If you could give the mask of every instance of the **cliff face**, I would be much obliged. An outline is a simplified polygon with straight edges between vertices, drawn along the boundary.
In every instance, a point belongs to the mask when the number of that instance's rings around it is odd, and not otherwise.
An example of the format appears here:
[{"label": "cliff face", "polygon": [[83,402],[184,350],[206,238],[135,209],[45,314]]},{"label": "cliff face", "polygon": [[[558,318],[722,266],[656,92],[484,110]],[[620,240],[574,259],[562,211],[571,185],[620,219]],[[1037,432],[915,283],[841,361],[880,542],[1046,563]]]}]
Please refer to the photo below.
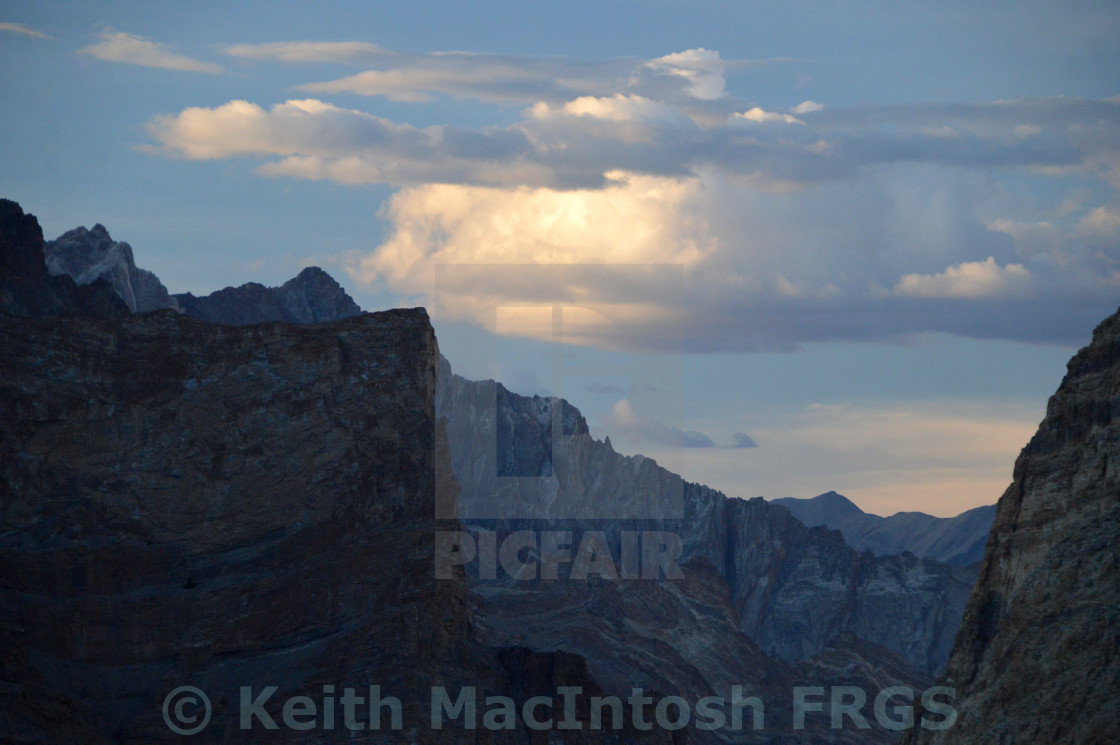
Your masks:
[{"label": "cliff face", "polygon": [[44,254],[47,267],[52,275],[70,275],[80,286],[104,279],[133,312],[145,312],[167,308],[178,310],[178,304],[169,294],[166,288],[152,272],[137,268],[131,247],[126,243],[113,241],[105,227],[99,224],[90,229],[79,227],[44,245]]},{"label": "cliff face", "polygon": [[[216,707],[212,736],[234,735],[239,684],[306,690],[332,682],[374,682],[407,692],[440,672],[444,629],[417,623],[418,615],[444,616],[452,586],[430,581],[433,421],[429,404],[437,349],[422,310],[363,317],[316,334],[299,327],[218,328],[166,313],[112,322],[94,319],[0,321],[1,538],[2,678],[16,690],[4,700],[1,730],[32,741],[64,742],[74,731],[122,742],[175,739],[160,718],[160,701],[167,690],[188,682],[208,692]],[[44,702],[74,714],[62,722]]]},{"label": "cliff face", "polygon": [[[669,531],[683,539],[682,561],[710,567],[727,590],[739,630],[753,639],[765,653],[790,661],[820,655],[847,632],[896,652],[925,675],[936,675],[946,662],[975,572],[908,555],[881,557],[851,549],[838,532],[804,526],[784,509],[761,500],[730,499],[704,486],[688,483],[646,458],[621,456],[608,443],[591,439],[581,414],[565,402],[516,396],[492,381],[472,382],[453,374],[445,361],[437,391],[436,414],[446,417],[453,469],[462,488],[458,515],[469,524],[508,531],[527,526],[525,520],[547,520],[547,530],[604,530],[617,550],[623,529]],[[526,586],[502,587],[479,581],[477,591],[495,602],[533,604],[526,598],[514,599]],[[554,637],[542,626],[539,635],[541,642]],[[561,406],[555,428],[552,421],[553,406]],[[527,641],[511,624],[519,644]],[[551,584],[532,591],[547,594]]]},{"label": "cliff face", "polygon": [[921,733],[906,742],[927,743],[966,742],[1104,744],[1120,741],[1120,314],[1116,314],[1097,327],[1091,344],[1072,358],[1062,384],[1049,402],[1045,419],[1016,462],[1013,483],[1001,497],[977,584],[973,590],[943,682],[958,689],[961,715],[955,728],[939,734]]},{"label": "cliff face", "polygon": [[982,560],[988,535],[995,513],[995,505],[978,507],[951,518],[940,518],[919,512],[902,512],[886,517],[866,513],[845,497],[833,491],[810,499],[782,498],[772,502],[787,508],[800,521],[811,527],[821,525],[841,531],[849,544],[858,550],[867,549],[878,555],[893,555],[908,551],[916,555],[959,566],[969,566]]}]

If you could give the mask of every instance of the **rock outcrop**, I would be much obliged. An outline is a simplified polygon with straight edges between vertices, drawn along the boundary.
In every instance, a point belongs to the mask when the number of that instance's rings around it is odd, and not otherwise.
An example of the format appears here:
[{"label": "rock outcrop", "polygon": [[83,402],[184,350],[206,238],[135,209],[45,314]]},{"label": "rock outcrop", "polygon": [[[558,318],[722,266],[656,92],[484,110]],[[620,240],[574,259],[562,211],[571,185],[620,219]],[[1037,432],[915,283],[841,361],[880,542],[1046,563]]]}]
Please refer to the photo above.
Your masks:
[{"label": "rock outcrop", "polygon": [[771,501],[788,509],[796,518],[810,527],[823,526],[840,531],[850,545],[859,550],[867,549],[879,556],[899,554],[907,551],[919,556],[958,566],[968,566],[981,561],[995,511],[995,504],[978,507],[951,518],[940,518],[920,512],[901,512],[887,517],[866,513],[845,497],[835,492],[829,492],[810,499],[784,498]]},{"label": "rock outcrop", "polygon": [[113,241],[105,227],[97,223],[91,230],[81,227],[68,231],[58,238],[44,245],[44,253],[47,267],[52,275],[70,275],[80,286],[104,279],[126,304],[131,312],[145,312],[167,308],[178,309],[178,304],[169,294],[166,288],[152,272],[137,268],[131,247],[128,243]]},{"label": "rock outcrop", "polygon": [[189,293],[175,295],[174,299],[186,315],[204,320],[229,325],[248,325],[267,322],[318,323],[343,319],[361,314],[361,309],[345,291],[329,274],[317,267],[308,267],[280,287],[270,288],[257,283],[249,283],[236,287],[229,287],[199,298]]},{"label": "rock outcrop", "polygon": [[1094,332],[1092,342],[1070,361],[1066,376],[1048,405],[1046,417],[1015,463],[1014,480],[1000,500],[978,580],[972,594],[942,683],[957,689],[960,716],[954,728],[943,732],[914,732],[908,743],[979,743],[1073,745],[1106,745],[1120,741],[1120,312],[1103,322]]}]

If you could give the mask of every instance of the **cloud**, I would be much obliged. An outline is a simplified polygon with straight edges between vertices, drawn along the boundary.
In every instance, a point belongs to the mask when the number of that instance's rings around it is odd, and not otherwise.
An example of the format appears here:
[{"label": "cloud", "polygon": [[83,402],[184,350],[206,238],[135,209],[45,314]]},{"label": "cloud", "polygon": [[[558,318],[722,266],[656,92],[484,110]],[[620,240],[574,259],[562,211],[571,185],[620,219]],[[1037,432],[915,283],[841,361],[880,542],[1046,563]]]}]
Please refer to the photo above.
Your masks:
[{"label": "cloud", "polygon": [[122,32],[107,31],[102,33],[100,42],[84,48],[78,51],[103,60],[171,70],[217,74],[223,71],[220,65],[194,59],[171,51],[169,47],[145,38]]},{"label": "cloud", "polygon": [[804,124],[804,122],[791,115],[765,111],[759,107],[755,107],[747,111],[733,114],[733,119],[739,119],[757,123],[763,123],[774,122],[790,124]]},{"label": "cloud", "polygon": [[737,432],[732,435],[732,444],[724,446],[719,445],[709,436],[700,432],[679,429],[638,413],[631,401],[623,399],[615,403],[610,414],[603,417],[603,424],[608,434],[626,444],[635,446],[652,445],[673,448],[704,449],[748,449],[757,448],[757,443],[745,433]]},{"label": "cloud", "polygon": [[1010,264],[1001,268],[992,256],[981,262],[965,262],[949,267],[943,272],[934,275],[908,274],[903,276],[893,290],[897,295],[931,298],[956,298],[975,299],[1025,294],[1030,290],[1031,274],[1022,264]]},{"label": "cloud", "polygon": [[[150,120],[151,152],[189,159],[246,158],[261,176],[397,186],[382,210],[388,237],[347,267],[355,279],[425,304],[441,317],[489,325],[494,307],[546,298],[589,308],[609,323],[566,324],[566,340],[614,349],[701,352],[790,350],[813,340],[902,341],[928,331],[1071,344],[1120,301],[1120,210],[1109,187],[1120,186],[1120,101],[1063,98],[834,108],[807,101],[788,110],[736,101],[715,84],[725,65],[713,51],[693,50],[649,60],[599,60],[448,53],[407,55],[367,44],[292,42],[237,50],[246,57],[309,61],[367,58],[379,68],[324,85],[333,90],[408,97],[448,93],[494,101],[532,101],[512,123],[474,128],[416,126],[313,98],[262,106],[245,100],[185,109]],[[1004,180],[1022,173],[1079,197],[1059,208],[1035,207],[1008,194]],[[564,278],[530,283],[494,266],[568,265]],[[620,268],[678,265],[684,282],[666,285],[663,277],[623,278]],[[483,266],[467,281],[434,285],[437,265]],[[507,332],[547,339],[550,328],[525,326]]]},{"label": "cloud", "polygon": [[4,22],[0,22],[0,31],[5,32],[10,32],[28,36],[35,38],[50,38],[47,34],[25,25],[17,23]]},{"label": "cloud", "polygon": [[1106,206],[1099,206],[1084,215],[1079,221],[1076,228],[1077,234],[1091,239],[1115,243],[1120,241],[1120,210],[1113,210]]},{"label": "cloud", "polygon": [[800,115],[814,112],[822,110],[824,106],[811,100],[807,100],[791,108],[792,113]]},{"label": "cloud", "polygon": [[[849,112],[828,109],[810,113],[813,122],[756,107],[733,113],[719,126],[702,125],[676,104],[642,95],[617,93],[609,96],[579,96],[556,104],[540,101],[524,110],[522,119],[506,127],[471,130],[448,127],[419,129],[312,99],[289,101],[267,109],[238,100],[208,110],[195,107],[153,119],[147,128],[167,152],[195,158],[199,152],[224,152],[220,157],[277,155],[276,141],[284,141],[283,154],[293,160],[263,169],[261,173],[353,183],[388,183],[400,185],[419,181],[517,186],[606,187],[608,172],[623,171],[649,175],[689,177],[711,169],[734,177],[753,179],[756,188],[789,189],[842,180],[870,167],[910,163],[969,168],[1061,169],[1111,179],[1120,162],[1120,101],[1022,101],[921,110],[927,119],[916,120],[913,106]],[[231,128],[264,127],[269,135],[255,148],[247,141],[232,149],[225,141]],[[1048,125],[1045,133],[1024,139],[1013,134],[1024,117]],[[292,109],[303,107],[302,117],[287,116]],[[946,138],[943,128],[950,127],[955,135]],[[390,131],[410,136],[387,137]],[[189,120],[190,138],[183,137]]]},{"label": "cloud", "polygon": [[262,61],[340,63],[349,63],[366,61],[394,54],[390,51],[373,43],[359,41],[337,42],[293,41],[258,44],[240,44],[227,46],[223,51],[228,55]]},{"label": "cloud", "polygon": [[638,414],[629,400],[623,399],[615,404],[611,414],[605,417],[604,424],[611,434],[624,437],[636,442],[646,442],[674,448],[712,448],[717,447],[713,440],[703,433],[678,429]]},{"label": "cloud", "polygon": [[311,93],[350,93],[367,96],[380,96],[399,101],[422,102],[439,95],[497,103],[561,103],[583,96],[603,97],[619,93],[642,95],[693,107],[697,116],[714,107],[723,117],[736,105],[727,97],[725,74],[729,66],[744,70],[782,60],[724,60],[716,50],[692,49],[649,60],[634,58],[584,59],[561,56],[508,55],[449,51],[420,54],[340,46],[311,42],[291,42],[282,44],[238,45],[227,50],[240,56],[289,61],[310,61],[359,62],[365,57],[373,68],[340,78],[304,84],[299,89]]},{"label": "cloud", "polygon": [[645,64],[646,68],[662,73],[679,77],[687,81],[689,93],[695,97],[704,100],[713,100],[725,96],[725,77],[726,65],[717,51],[698,48],[668,55],[655,59]]}]

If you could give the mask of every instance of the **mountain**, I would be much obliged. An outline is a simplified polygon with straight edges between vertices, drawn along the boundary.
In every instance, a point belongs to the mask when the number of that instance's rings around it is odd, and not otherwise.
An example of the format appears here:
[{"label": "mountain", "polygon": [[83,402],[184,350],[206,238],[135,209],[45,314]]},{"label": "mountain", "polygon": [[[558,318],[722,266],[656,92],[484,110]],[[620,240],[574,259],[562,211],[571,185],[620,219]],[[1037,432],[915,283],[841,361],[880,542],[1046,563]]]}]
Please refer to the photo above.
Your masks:
[{"label": "mountain", "polygon": [[919,512],[902,512],[886,517],[866,513],[845,497],[835,492],[828,492],[810,499],[784,498],[770,500],[774,504],[784,506],[799,520],[809,526],[824,526],[841,532],[849,544],[859,550],[868,549],[878,556],[899,554],[905,551],[953,565],[968,566],[981,560],[995,511],[995,505],[978,507],[951,518],[940,518]]},{"label": "mountain", "polygon": [[942,683],[956,688],[960,713],[956,726],[944,732],[912,732],[906,743],[998,742],[1013,745],[1044,742],[1053,745],[1107,745],[1120,740],[1120,322],[1120,312],[1098,325],[1091,343],[1075,355],[1057,392],[1049,401],[1046,417],[1015,463],[1013,482],[1000,499],[984,558]]},{"label": "mountain", "polygon": [[68,315],[96,315],[106,317],[126,315],[130,310],[117,296],[108,282],[101,279],[80,285],[68,276],[52,276],[44,261],[42,230],[33,215],[25,215],[18,203],[0,198],[0,313],[15,316]]},{"label": "mountain", "polygon": [[[446,419],[452,467],[460,485],[458,516],[468,527],[509,533],[534,525],[570,532],[604,531],[614,552],[620,550],[622,530],[657,530],[681,536],[681,566],[690,562],[727,593],[738,630],[755,641],[764,653],[790,662],[821,655],[847,633],[901,656],[920,674],[936,675],[946,662],[976,571],[910,555],[879,557],[852,549],[838,532],[804,526],[785,509],[759,498],[745,501],[681,479],[646,457],[620,455],[606,442],[593,439],[580,412],[563,400],[515,395],[494,381],[471,381],[454,374],[444,359],[436,393],[436,413]],[[589,631],[578,645],[561,627],[593,624],[595,619],[581,617],[591,605],[581,593],[605,590],[603,583],[546,583],[539,585],[478,581],[471,587],[489,603],[488,631],[494,644],[522,644],[543,650],[560,643],[585,655],[596,670],[595,638]],[[560,603],[552,594],[576,593]],[[509,615],[508,626],[494,620]],[[524,608],[542,608],[540,616]]]},{"label": "mountain", "polygon": [[133,313],[140,313],[169,308],[203,320],[230,325],[248,325],[267,322],[314,323],[337,320],[361,314],[362,310],[330,275],[318,267],[308,267],[280,287],[269,287],[256,283],[226,288],[199,298],[190,293],[171,295],[154,273],[136,267],[132,247],[127,243],[113,241],[104,225],[97,224],[91,229],[78,227],[43,245],[47,268],[52,275],[69,275],[81,286],[100,280],[106,281]]},{"label": "mountain", "polygon": [[231,325],[247,325],[266,322],[317,323],[356,316],[362,313],[361,309],[331,276],[318,267],[308,267],[280,287],[270,288],[257,283],[249,283],[236,287],[228,287],[200,298],[188,293],[175,295],[174,299],[187,315],[204,320]]},{"label": "mountain", "polygon": [[165,308],[178,309],[178,304],[169,294],[166,288],[153,273],[136,267],[132,249],[127,243],[113,241],[105,227],[97,223],[91,230],[81,227],[67,232],[55,240],[44,244],[44,254],[47,267],[52,275],[69,275],[80,285],[86,285],[100,279],[107,281],[132,312],[146,312]]}]

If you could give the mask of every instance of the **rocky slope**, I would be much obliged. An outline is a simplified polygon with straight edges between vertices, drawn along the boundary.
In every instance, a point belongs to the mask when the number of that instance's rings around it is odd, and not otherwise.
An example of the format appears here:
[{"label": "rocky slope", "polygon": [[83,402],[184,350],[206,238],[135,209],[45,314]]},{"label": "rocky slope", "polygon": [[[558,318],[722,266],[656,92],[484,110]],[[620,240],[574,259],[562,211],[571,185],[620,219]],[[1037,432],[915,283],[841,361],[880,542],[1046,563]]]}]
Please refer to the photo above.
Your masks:
[{"label": "rocky slope", "polygon": [[1094,333],[1092,343],[1071,359],[1066,376],[1049,403],[1045,419],[1016,462],[1013,482],[1000,499],[977,585],[973,591],[943,680],[958,691],[960,714],[956,727],[942,733],[920,732],[907,743],[999,742],[1011,745],[1046,742],[1055,745],[1103,745],[1120,741],[1120,312],[1103,322]]},{"label": "rocky slope", "polygon": [[[444,360],[436,401],[437,414],[446,418],[453,469],[461,486],[459,517],[474,527],[508,532],[526,527],[573,531],[602,530],[617,553],[623,530],[663,530],[682,537],[681,562],[710,567],[727,590],[737,628],[756,642],[765,653],[790,661],[821,654],[846,633],[896,652],[926,676],[938,673],[947,659],[975,572],[912,556],[879,557],[851,549],[838,532],[804,526],[785,509],[760,500],[731,499],[704,486],[687,483],[647,458],[621,456],[608,443],[592,439],[580,412],[561,400],[555,427],[552,419],[555,400],[517,396],[493,381],[473,382],[454,375]],[[587,606],[572,599],[557,604],[541,595],[554,591],[568,593],[572,583],[533,586],[522,583],[479,582],[473,587],[501,617],[500,606],[566,608],[562,616],[533,627],[538,646],[563,637],[562,627],[578,622],[571,616]],[[520,614],[505,627],[490,620],[491,643],[529,643],[527,620]],[[589,662],[594,669],[597,660],[588,648]]]},{"label": "rocky slope", "polygon": [[829,492],[810,499],[784,498],[771,501],[788,509],[796,518],[810,527],[823,526],[840,531],[850,545],[859,550],[868,549],[878,556],[899,554],[907,550],[916,555],[959,566],[967,566],[978,562],[983,558],[985,545],[995,512],[995,505],[978,507],[951,518],[940,518],[919,512],[901,512],[887,517],[866,513],[845,497],[835,492]]},{"label": "rocky slope", "polygon": [[356,316],[363,311],[331,276],[318,267],[308,267],[280,287],[270,288],[257,283],[249,283],[236,287],[229,287],[199,298],[189,293],[175,295],[174,299],[186,315],[204,320],[231,325],[245,325],[277,321],[303,324],[330,321]]},{"label": "rocky slope", "polygon": [[44,254],[47,268],[52,275],[69,275],[81,286],[99,280],[106,280],[132,312],[146,312],[165,308],[178,309],[178,305],[158,278],[151,272],[136,267],[130,244],[113,241],[105,227],[97,223],[92,229],[77,228],[44,245]]}]

